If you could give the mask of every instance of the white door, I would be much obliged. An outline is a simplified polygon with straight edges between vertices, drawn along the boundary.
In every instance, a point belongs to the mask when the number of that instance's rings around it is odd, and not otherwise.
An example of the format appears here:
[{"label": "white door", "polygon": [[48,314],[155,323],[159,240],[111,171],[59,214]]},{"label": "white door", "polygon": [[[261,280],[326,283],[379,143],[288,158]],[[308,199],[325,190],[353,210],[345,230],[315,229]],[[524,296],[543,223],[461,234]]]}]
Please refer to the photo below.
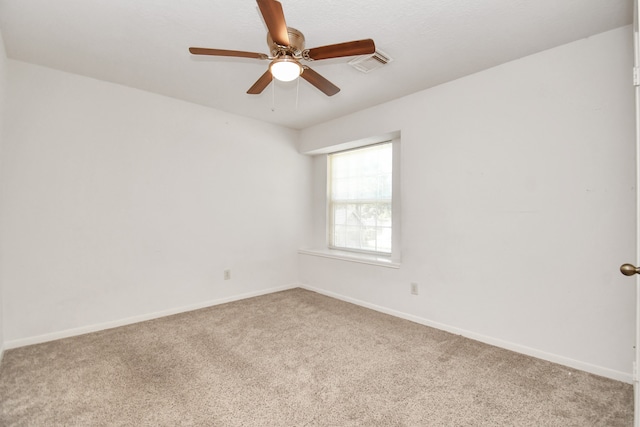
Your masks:
[{"label": "white door", "polygon": [[[631,276],[635,276],[636,296],[636,319],[635,360],[633,368],[634,394],[634,427],[640,427],[640,382],[638,376],[638,370],[640,367],[640,270],[636,267],[640,265],[640,189],[636,184],[637,197],[636,215],[637,221],[637,234],[636,238],[637,248],[636,253],[638,258],[635,265],[626,264],[621,267],[622,274]],[[636,175],[637,173],[636,183],[640,183],[640,37],[639,33],[640,11],[638,4],[638,0],[634,0],[634,44],[635,50],[634,77],[636,108]]]}]

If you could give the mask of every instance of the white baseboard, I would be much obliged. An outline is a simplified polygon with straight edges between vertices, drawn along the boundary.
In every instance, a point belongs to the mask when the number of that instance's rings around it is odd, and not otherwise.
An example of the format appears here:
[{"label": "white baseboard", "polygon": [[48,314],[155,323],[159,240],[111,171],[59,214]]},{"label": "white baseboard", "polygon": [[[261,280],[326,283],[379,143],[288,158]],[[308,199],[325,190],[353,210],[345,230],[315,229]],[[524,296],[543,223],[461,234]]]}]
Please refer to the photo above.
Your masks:
[{"label": "white baseboard", "polygon": [[165,310],[103,323],[91,325],[30,337],[8,341],[4,343],[4,349],[8,350],[29,345],[37,344],[99,331],[132,324],[163,317],[195,310],[254,297],[268,294],[300,287],[302,287],[298,284],[292,284],[232,296]]},{"label": "white baseboard", "polygon": [[632,373],[622,372],[576,360],[562,356],[550,353],[507,341],[495,338],[441,323],[409,314],[373,304],[343,295],[306,285],[299,285],[302,288],[383,313],[448,332],[498,347],[544,360],[615,380],[631,384],[633,383],[633,378]]},{"label": "white baseboard", "polygon": [[71,337],[127,325],[226,303],[268,294],[300,287],[321,294],[383,313],[462,336],[512,351],[563,365],[597,375],[632,384],[633,378],[631,373],[623,372],[610,369],[539,350],[511,342],[498,339],[402,312],[303,284],[291,284],[232,296],[185,306],[118,320],[31,337],[8,341],[0,349],[0,363],[5,350]]}]

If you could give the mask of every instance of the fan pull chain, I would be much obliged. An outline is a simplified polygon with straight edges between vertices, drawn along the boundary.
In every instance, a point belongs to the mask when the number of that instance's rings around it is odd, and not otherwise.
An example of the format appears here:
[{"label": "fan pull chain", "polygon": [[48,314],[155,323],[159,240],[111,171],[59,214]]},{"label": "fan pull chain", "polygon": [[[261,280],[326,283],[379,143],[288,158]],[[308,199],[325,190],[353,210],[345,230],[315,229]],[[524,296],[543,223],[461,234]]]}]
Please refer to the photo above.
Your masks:
[{"label": "fan pull chain", "polygon": [[271,111],[274,112],[275,110],[275,86],[276,84],[274,80],[271,85],[272,87],[272,102]]}]

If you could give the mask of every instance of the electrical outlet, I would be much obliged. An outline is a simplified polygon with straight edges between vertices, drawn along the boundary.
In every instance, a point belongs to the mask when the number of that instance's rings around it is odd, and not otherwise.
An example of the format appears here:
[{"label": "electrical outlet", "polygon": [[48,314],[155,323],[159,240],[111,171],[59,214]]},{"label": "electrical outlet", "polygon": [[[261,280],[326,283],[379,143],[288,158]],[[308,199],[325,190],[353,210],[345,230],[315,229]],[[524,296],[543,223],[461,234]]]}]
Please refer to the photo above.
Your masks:
[{"label": "electrical outlet", "polygon": [[411,288],[410,288],[412,296],[413,295],[418,295],[419,293],[418,284],[416,283],[411,283]]},{"label": "electrical outlet", "polygon": [[231,273],[230,269],[226,269],[225,271],[224,269],[224,280],[230,280],[231,278]]}]

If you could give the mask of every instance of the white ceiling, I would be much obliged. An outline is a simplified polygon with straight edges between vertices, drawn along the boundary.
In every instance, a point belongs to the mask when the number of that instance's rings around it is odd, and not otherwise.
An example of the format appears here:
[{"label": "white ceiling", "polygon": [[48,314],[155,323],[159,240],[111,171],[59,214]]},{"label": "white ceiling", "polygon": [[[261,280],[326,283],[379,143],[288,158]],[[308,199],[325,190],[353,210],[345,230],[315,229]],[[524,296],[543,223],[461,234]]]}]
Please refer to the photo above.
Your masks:
[{"label": "white ceiling", "polygon": [[393,62],[366,75],[347,65],[351,57],[306,63],[342,89],[337,95],[329,98],[305,81],[272,84],[260,95],[249,95],[245,92],[267,68],[268,62],[253,59],[191,56],[187,49],[191,46],[269,53],[266,42],[266,27],[254,0],[0,0],[0,26],[8,57],[15,59],[132,87],[299,129],[421,90],[512,60],[631,23],[633,0],[281,0],[288,25],[304,32],[307,48],[373,37],[378,48],[391,56]]}]

